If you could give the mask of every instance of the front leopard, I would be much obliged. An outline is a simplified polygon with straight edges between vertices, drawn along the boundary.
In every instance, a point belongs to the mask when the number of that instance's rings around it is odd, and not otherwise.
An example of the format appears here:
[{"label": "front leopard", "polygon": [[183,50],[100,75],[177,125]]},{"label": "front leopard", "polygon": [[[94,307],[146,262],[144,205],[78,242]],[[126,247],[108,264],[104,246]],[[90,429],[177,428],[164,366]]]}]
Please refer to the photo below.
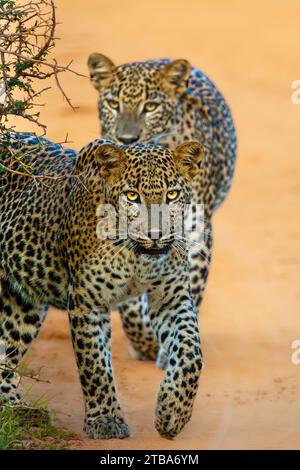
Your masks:
[{"label": "front leopard", "polygon": [[[130,147],[113,145],[102,140],[96,140],[77,153],[43,139],[37,139],[29,135],[12,135],[9,148],[31,167],[31,177],[21,173],[21,162],[5,161],[15,173],[0,173],[1,234],[0,245],[0,341],[5,350],[5,370],[0,371],[0,400],[12,403],[20,401],[17,367],[43,323],[49,304],[68,310],[73,344],[85,403],[85,431],[92,438],[124,438],[131,434],[118,400],[111,363],[110,339],[111,335],[110,309],[131,296],[146,294],[149,302],[148,316],[152,329],[168,356],[165,374],[157,399],[155,426],[159,433],[168,438],[176,436],[190,419],[202,365],[202,359],[196,309],[191,295],[187,249],[180,239],[177,244],[174,230],[177,214],[191,201],[191,180],[205,168],[203,147],[197,143],[185,143],[173,151],[160,146],[138,144]],[[162,232],[155,228],[149,232],[142,223],[137,223],[137,208],[161,207],[162,203],[169,209],[172,230]],[[135,228],[124,237],[122,224],[116,224],[117,230],[113,237],[103,236],[103,229],[109,221],[102,210],[110,206],[116,221],[120,222],[120,209],[127,209],[129,226]]]}]

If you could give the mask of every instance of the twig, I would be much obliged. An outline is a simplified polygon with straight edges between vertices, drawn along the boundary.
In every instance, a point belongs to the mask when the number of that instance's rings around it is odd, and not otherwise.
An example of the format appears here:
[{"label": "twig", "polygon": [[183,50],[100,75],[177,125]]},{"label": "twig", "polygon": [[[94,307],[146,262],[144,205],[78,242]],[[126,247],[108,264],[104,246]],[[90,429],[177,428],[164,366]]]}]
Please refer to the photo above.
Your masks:
[{"label": "twig", "polygon": [[[0,0],[0,100],[0,133],[7,135],[15,130],[13,126],[9,126],[9,117],[13,115],[18,116],[34,124],[43,130],[41,135],[45,135],[47,127],[41,122],[39,112],[32,112],[33,107],[44,105],[35,103],[35,99],[51,88],[47,86],[39,91],[34,90],[35,81],[44,80],[53,77],[57,88],[73,111],[77,108],[71,101],[61,84],[59,74],[65,72],[70,72],[76,76],[87,77],[71,68],[72,60],[65,66],[59,64],[55,58],[49,61],[48,56],[56,44],[55,29],[57,24],[54,0],[30,0],[26,3],[18,4],[16,0]],[[8,168],[0,159],[0,166],[13,173],[26,175],[25,167],[17,160],[25,172],[23,173],[13,168]],[[58,179],[63,177],[55,177],[48,175],[34,175],[32,171],[29,176],[37,179],[42,178]],[[0,158],[5,158],[5,151]]]},{"label": "twig", "polygon": [[34,372],[30,373],[27,374],[20,371],[16,368],[13,368],[9,366],[1,366],[0,364],[0,370],[5,371],[10,371],[14,373],[16,373],[23,378],[27,378],[35,381],[45,383],[50,384],[52,383],[48,380],[40,379],[39,376],[34,374]]}]

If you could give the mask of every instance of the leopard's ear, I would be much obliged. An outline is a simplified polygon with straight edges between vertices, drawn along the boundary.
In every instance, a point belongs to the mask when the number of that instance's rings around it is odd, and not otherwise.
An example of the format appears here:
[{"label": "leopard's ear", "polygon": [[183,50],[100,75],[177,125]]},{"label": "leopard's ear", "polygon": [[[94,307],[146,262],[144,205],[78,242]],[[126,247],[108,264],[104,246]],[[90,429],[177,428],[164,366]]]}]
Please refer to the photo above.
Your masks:
[{"label": "leopard's ear", "polygon": [[205,155],[205,151],[203,145],[198,142],[190,141],[192,142],[187,142],[180,145],[175,149],[174,155],[174,159],[181,173],[185,174],[189,179],[193,179],[200,171],[200,166],[203,159]]},{"label": "leopard's ear", "polygon": [[94,53],[89,56],[88,61],[88,66],[90,73],[90,78],[92,83],[95,88],[99,91],[109,83],[112,73],[115,68],[114,63],[107,57],[99,53]]},{"label": "leopard's ear", "polygon": [[100,175],[104,178],[109,182],[111,182],[121,175],[125,168],[126,164],[126,155],[125,151],[118,147],[110,144],[103,144],[98,147],[95,153],[95,157],[99,164],[100,170]]},{"label": "leopard's ear", "polygon": [[178,92],[182,93],[187,87],[191,71],[191,65],[187,60],[183,59],[179,59],[174,61],[173,61],[166,65],[162,70],[163,78],[166,86],[171,90],[178,93]]}]

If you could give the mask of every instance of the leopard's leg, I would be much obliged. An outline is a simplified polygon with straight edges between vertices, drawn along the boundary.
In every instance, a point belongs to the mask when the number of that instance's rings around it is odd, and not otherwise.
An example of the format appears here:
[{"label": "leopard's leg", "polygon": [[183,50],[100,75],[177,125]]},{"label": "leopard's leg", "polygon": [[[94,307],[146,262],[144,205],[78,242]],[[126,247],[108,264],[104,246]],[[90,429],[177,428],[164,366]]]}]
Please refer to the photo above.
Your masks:
[{"label": "leopard's leg", "polygon": [[46,306],[37,305],[35,301],[31,299],[23,293],[16,289],[6,280],[1,280],[0,287],[0,398],[2,402],[15,403],[21,400],[20,392],[17,390],[20,379],[19,374],[15,371],[18,367],[21,360],[27,351],[33,339],[37,336],[41,326],[45,318],[47,310]]},{"label": "leopard's leg", "polygon": [[129,351],[130,355],[133,359],[144,360],[156,360],[158,351],[158,342],[152,327],[148,312],[148,300],[146,294],[137,298],[131,299],[119,305],[119,310],[121,317],[123,328],[129,340]]},{"label": "leopard's leg", "polygon": [[71,296],[69,303],[69,314],[73,346],[79,371],[80,379],[85,402],[85,421],[84,430],[90,438],[99,439],[124,438],[130,436],[130,430],[126,422],[117,397],[111,362],[110,340],[111,336],[111,322],[109,309],[103,306],[95,310],[86,306],[85,296]]},{"label": "leopard's leg", "polygon": [[[198,382],[202,367],[202,357],[196,310],[191,297],[187,274],[186,282],[174,279],[174,283],[166,288],[160,304],[154,299],[150,299],[150,317],[160,343],[167,352],[168,359],[164,378],[160,386],[157,401],[155,427],[162,436],[169,438],[175,437],[189,420],[191,416],[194,401],[198,386]],[[180,286],[179,291],[174,289]]]},{"label": "leopard's leg", "polygon": [[[212,238],[212,229],[211,222],[206,221],[205,225],[199,233],[193,233],[190,241],[189,250],[190,280],[191,291],[195,308],[198,313],[201,305],[211,262]],[[165,370],[168,360],[168,354],[163,345],[160,343],[159,351],[156,362],[158,367]]]}]

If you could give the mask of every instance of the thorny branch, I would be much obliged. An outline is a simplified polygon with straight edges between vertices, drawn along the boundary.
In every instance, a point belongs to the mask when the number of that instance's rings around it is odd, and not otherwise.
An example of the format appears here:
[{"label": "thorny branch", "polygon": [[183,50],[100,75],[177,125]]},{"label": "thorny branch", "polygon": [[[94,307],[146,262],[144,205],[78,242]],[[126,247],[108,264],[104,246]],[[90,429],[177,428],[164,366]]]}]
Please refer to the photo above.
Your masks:
[{"label": "thorny branch", "polygon": [[[71,62],[64,66],[58,64],[55,59],[48,60],[48,56],[55,45],[55,30],[57,22],[54,0],[0,0],[0,134],[8,137],[10,132],[15,132],[15,128],[9,124],[9,116],[18,116],[33,123],[42,130],[42,136],[46,131],[46,125],[40,121],[40,113],[34,108],[42,105],[35,102],[36,98],[41,96],[49,87],[44,87],[37,91],[35,87],[38,81],[53,78],[55,83],[63,97],[72,109],[76,109],[60,83],[60,74],[64,72],[71,72],[79,76],[85,76],[71,69]],[[3,172],[3,163],[0,168]]]}]

